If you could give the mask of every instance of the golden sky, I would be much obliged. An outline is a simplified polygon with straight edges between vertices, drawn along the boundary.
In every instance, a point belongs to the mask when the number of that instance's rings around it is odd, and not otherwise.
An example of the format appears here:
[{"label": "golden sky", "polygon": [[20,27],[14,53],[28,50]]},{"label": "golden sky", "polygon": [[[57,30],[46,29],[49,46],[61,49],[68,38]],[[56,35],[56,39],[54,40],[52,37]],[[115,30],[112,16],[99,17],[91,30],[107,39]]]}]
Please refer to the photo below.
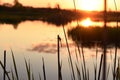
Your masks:
[{"label": "golden sky", "polygon": [[[46,7],[50,6],[51,7],[55,7],[55,4],[60,4],[61,8],[65,8],[72,9],[74,8],[73,1],[74,0],[19,0],[19,2],[26,6],[41,7]],[[94,10],[103,10],[103,6],[104,2],[103,1],[105,0],[75,0],[76,4],[76,6],[78,9],[85,10],[91,10],[89,11]],[[114,0],[107,0],[108,8],[108,10],[115,10]],[[10,2],[8,3],[13,3],[13,0],[0,0],[1,3]],[[118,10],[120,10],[120,4],[119,6],[120,0],[116,0]]]}]

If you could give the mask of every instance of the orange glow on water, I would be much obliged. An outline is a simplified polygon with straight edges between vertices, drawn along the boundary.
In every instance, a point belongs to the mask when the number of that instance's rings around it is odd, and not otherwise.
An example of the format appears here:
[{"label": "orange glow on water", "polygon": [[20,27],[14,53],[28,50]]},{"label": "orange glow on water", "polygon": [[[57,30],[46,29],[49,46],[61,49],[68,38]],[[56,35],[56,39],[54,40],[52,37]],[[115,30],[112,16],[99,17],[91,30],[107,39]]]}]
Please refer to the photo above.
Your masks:
[{"label": "orange glow on water", "polygon": [[87,18],[81,22],[81,25],[85,27],[88,27],[92,25],[92,22],[90,18]]}]

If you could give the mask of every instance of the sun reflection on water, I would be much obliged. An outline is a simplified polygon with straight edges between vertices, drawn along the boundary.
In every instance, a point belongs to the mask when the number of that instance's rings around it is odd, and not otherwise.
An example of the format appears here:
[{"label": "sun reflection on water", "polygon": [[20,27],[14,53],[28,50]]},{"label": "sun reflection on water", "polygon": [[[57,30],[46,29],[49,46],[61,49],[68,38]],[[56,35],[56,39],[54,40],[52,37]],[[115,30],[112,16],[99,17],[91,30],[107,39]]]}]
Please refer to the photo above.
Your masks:
[{"label": "sun reflection on water", "polygon": [[93,22],[92,21],[89,17],[85,19],[86,20],[81,21],[81,25],[85,27],[87,27],[91,26]]}]

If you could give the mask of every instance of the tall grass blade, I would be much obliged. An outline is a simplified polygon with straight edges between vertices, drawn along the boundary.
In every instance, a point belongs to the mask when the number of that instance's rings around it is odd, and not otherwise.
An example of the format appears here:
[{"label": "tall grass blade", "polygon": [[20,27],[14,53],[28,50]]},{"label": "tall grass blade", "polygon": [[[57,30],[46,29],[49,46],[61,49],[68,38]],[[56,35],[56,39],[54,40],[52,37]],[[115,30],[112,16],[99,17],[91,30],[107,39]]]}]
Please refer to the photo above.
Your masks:
[{"label": "tall grass blade", "polygon": [[12,56],[14,67],[15,72],[17,79],[18,80],[19,80],[19,78],[17,68],[14,55],[12,49],[11,50]]},{"label": "tall grass blade", "polygon": [[89,80],[89,69],[87,69],[87,80]]},{"label": "tall grass blade", "polygon": [[97,43],[96,46],[96,64],[94,65],[95,75],[95,80],[97,80],[97,58],[98,52]]},{"label": "tall grass blade", "polygon": [[77,65],[76,63],[77,74],[78,78],[78,80],[81,80],[81,75],[80,70]]},{"label": "tall grass blade", "polygon": [[61,80],[62,80],[62,60],[60,66],[60,70]]},{"label": "tall grass blade", "polygon": [[28,64],[25,58],[25,62],[27,74],[28,80],[31,80],[31,75],[30,68],[30,64]]},{"label": "tall grass blade", "polygon": [[4,52],[4,73],[3,80],[6,80],[5,72],[6,70],[6,49]]},{"label": "tall grass blade", "polygon": [[97,63],[97,58],[98,52],[97,43],[96,45],[96,61]]},{"label": "tall grass blade", "polygon": [[104,28],[103,41],[103,72],[102,76],[103,78],[101,79],[106,80],[106,69],[107,61],[106,63],[107,57],[107,53],[106,55],[107,51],[107,0],[104,0]]},{"label": "tall grass blade", "polygon": [[60,59],[60,43],[61,39],[59,35],[57,37],[57,41],[58,47],[57,45],[58,51],[58,56],[57,54],[58,62],[58,80],[62,80],[61,70]]},{"label": "tall grass blade", "polygon": [[78,43],[76,44],[77,46],[78,52],[81,59],[81,57],[80,48]]},{"label": "tall grass blade", "polygon": [[73,2],[75,10],[76,10],[76,7],[75,0],[73,0]]},{"label": "tall grass blade", "polygon": [[114,65],[113,76],[113,80],[115,80],[116,69],[116,65],[117,53],[117,45],[116,43],[115,50],[115,54]]},{"label": "tall grass blade", "polygon": [[44,58],[42,58],[43,64],[43,70],[44,80],[46,80],[46,76],[45,69]]},{"label": "tall grass blade", "polygon": [[94,64],[94,80],[97,80],[97,58],[98,52],[97,43],[96,45],[96,60]]},{"label": "tall grass blade", "polygon": [[[114,65],[114,69],[113,80],[115,80],[115,76],[116,72],[115,74],[116,70],[116,62],[117,58],[116,60],[117,56],[117,49],[118,43],[117,45],[118,39],[118,31],[119,23],[117,19],[116,20],[116,26],[117,28],[116,37],[117,35],[116,40],[117,40],[115,44],[115,56]],[[114,0],[114,3],[116,11],[118,10],[117,7],[116,0]],[[118,19],[118,15],[116,15],[117,17]]]},{"label": "tall grass blade", "polygon": [[76,48],[75,46],[75,49],[76,59],[78,63],[78,57]]},{"label": "tall grass blade", "polygon": [[85,73],[84,68],[82,62],[81,64],[82,70],[82,74],[83,80],[85,80]]},{"label": "tall grass blade", "polygon": [[86,66],[84,54],[83,46],[81,45],[82,54],[83,62],[84,69],[85,75],[85,80],[87,80],[87,75]]},{"label": "tall grass blade", "polygon": [[73,78],[72,72],[70,68],[71,68],[70,65],[70,60],[68,56],[68,60],[70,72],[71,74],[70,73],[71,77],[71,80],[75,80]]},{"label": "tall grass blade", "polygon": [[107,75],[106,80],[108,80],[108,77],[110,69],[110,65],[109,63],[107,71]]},{"label": "tall grass blade", "polygon": [[67,47],[70,60],[71,70],[72,68],[73,79],[75,80],[75,75],[73,66],[72,59],[70,51],[68,42],[65,30],[64,25],[63,26],[63,30],[66,42]]},{"label": "tall grass blade", "polygon": [[12,80],[15,80],[14,74],[12,68],[11,69]]},{"label": "tall grass blade", "polygon": [[28,64],[29,68],[29,72],[30,80],[31,80],[31,75],[32,73],[30,63],[30,59]]},{"label": "tall grass blade", "polygon": [[101,58],[100,63],[98,75],[98,80],[100,80],[101,73],[100,75],[101,72],[102,64],[103,57],[103,54],[101,54]]},{"label": "tall grass blade", "polygon": [[119,65],[120,57],[118,60],[118,65],[116,73],[116,80],[120,80],[120,63]]},{"label": "tall grass blade", "polygon": [[110,57],[112,63],[112,50],[110,48]]},{"label": "tall grass blade", "polygon": [[11,80],[9,76],[7,71],[5,70],[4,69],[4,66],[0,60],[0,64],[3,70],[5,71],[5,73],[7,76],[8,80]]},{"label": "tall grass blade", "polygon": [[94,66],[94,80],[97,80],[97,67],[95,63]]},{"label": "tall grass blade", "polygon": [[[110,55],[111,63],[114,62],[111,60],[113,60],[112,56],[112,52],[110,48]],[[114,69],[112,64],[111,64],[112,74],[113,76],[114,74]]]}]

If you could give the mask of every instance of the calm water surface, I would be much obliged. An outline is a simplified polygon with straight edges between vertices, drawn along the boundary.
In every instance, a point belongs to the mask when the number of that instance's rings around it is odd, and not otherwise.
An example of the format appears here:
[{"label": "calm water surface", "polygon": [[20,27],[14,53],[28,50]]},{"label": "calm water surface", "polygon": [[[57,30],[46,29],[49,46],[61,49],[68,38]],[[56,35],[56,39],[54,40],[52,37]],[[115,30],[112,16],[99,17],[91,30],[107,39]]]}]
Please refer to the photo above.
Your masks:
[{"label": "calm water surface", "polygon": [[[17,26],[16,30],[13,26],[14,25],[6,24],[0,24],[0,59],[3,63],[3,51],[6,50],[7,50],[7,71],[11,71],[12,67],[13,69],[13,64],[11,54],[10,48],[11,49],[13,50],[17,65],[18,70],[18,74],[21,80],[26,80],[27,78],[27,74],[25,65],[24,58],[31,63],[31,69],[35,77],[35,80],[38,80],[39,78],[38,74],[39,72],[43,80],[42,57],[43,57],[45,61],[45,65],[46,71],[47,80],[57,80],[57,39],[57,35],[61,35],[60,36],[62,40],[62,46],[60,51],[61,55],[62,67],[62,72],[63,80],[70,80],[71,78],[71,71],[68,62],[68,54],[67,50],[62,26],[58,27],[54,25],[46,23],[44,23],[40,21],[24,21],[26,22],[22,22]],[[94,67],[93,65],[95,62],[96,49],[95,48],[87,49],[89,48],[84,48],[85,58],[87,66],[90,72],[90,80],[92,80],[94,77],[94,70],[93,72]],[[75,46],[71,39],[69,39],[69,41],[70,49],[74,65],[76,77],[77,77],[77,75],[75,65],[77,62],[75,51]],[[66,34],[68,29],[73,28],[71,27],[77,24],[74,22],[71,23],[65,26]],[[101,49],[99,49],[98,59],[97,61],[99,67],[100,57],[100,56],[102,53]],[[2,78],[3,72],[1,66],[0,69],[0,80],[4,79]],[[107,59],[108,64],[112,65],[110,58],[110,54],[107,54],[108,56],[108,61]],[[103,22],[94,23],[94,25],[102,26],[103,24]],[[108,23],[108,25],[113,26],[117,25],[113,22],[114,23]],[[115,49],[113,48],[114,49],[108,50],[108,53],[110,53],[110,51],[113,53]],[[112,76],[112,72],[110,72],[109,77],[110,79]],[[119,54],[120,50],[118,50],[118,57],[120,56]],[[114,57],[113,54],[112,53],[112,57]],[[80,61],[81,61],[80,57],[79,60]],[[78,56],[78,53],[77,54]]]}]

